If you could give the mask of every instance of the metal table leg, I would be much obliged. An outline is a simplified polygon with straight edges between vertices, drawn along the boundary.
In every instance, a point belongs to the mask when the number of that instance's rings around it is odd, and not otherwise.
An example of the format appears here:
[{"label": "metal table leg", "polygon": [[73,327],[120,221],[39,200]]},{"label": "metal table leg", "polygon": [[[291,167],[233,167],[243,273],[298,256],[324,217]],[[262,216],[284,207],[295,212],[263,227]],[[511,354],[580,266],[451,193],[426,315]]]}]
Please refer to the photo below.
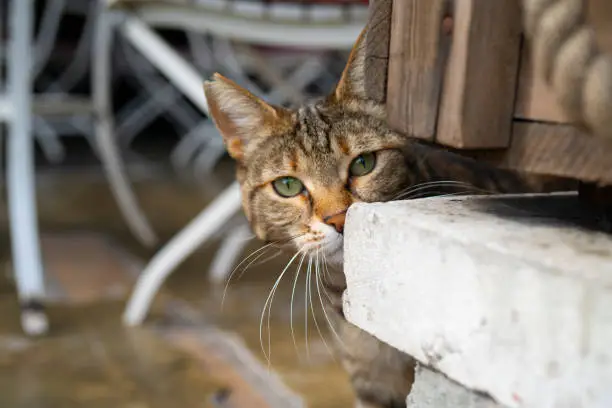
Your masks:
[{"label": "metal table leg", "polygon": [[113,25],[112,15],[104,9],[103,1],[101,4],[101,12],[96,29],[93,51],[93,71],[92,75],[94,104],[97,116],[95,127],[96,136],[99,146],[99,150],[110,185],[126,223],[136,237],[146,246],[153,246],[158,239],[145,214],[140,208],[136,197],[130,186],[113,132],[113,122],[111,108],[111,97],[112,87],[110,78],[112,29]]},{"label": "metal table leg", "polygon": [[227,281],[240,255],[254,237],[248,224],[246,222],[237,226],[227,233],[215,255],[211,263],[209,274],[209,280],[215,284],[220,284]]},{"label": "metal table leg", "polygon": [[140,275],[135,288],[124,313],[123,320],[126,325],[132,326],[141,324],[146,316],[150,305],[159,288],[176,267],[200,245],[209,238],[234,215],[239,212],[241,207],[240,188],[237,182],[234,182],[210,204],[193,220],[157,253]]},{"label": "metal table leg", "polygon": [[9,129],[7,155],[8,199],[12,245],[13,265],[22,311],[21,321],[24,331],[31,335],[44,334],[48,329],[48,322],[43,310],[44,280],[38,231],[35,189],[35,171],[31,105],[32,93],[32,70],[33,0],[16,0],[9,2],[10,12],[10,44],[8,60],[8,77],[9,93],[14,110],[9,120]]}]

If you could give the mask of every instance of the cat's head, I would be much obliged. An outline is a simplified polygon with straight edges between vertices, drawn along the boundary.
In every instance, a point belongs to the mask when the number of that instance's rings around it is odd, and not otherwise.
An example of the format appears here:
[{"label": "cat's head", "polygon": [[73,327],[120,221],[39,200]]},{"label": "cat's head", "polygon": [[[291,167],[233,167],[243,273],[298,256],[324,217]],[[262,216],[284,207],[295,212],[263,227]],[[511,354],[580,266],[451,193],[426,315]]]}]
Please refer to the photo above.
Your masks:
[{"label": "cat's head", "polygon": [[312,253],[322,249],[328,261],[342,261],[343,231],[346,212],[351,203],[385,201],[393,198],[405,181],[407,176],[400,149],[406,142],[386,126],[384,106],[367,98],[365,90],[365,34],[361,33],[340,80],[331,94],[324,99],[291,110],[269,104],[218,74],[204,85],[211,116],[225,141],[228,152],[237,162],[245,213],[257,237],[266,241],[291,242],[298,249]]}]

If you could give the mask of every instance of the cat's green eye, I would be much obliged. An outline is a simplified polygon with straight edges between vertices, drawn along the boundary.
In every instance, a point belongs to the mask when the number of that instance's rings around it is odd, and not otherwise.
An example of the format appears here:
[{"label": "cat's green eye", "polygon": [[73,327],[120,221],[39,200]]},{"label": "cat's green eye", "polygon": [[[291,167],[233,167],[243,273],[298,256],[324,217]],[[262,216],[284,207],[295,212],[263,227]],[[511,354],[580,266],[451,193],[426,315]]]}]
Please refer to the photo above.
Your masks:
[{"label": "cat's green eye", "polygon": [[357,177],[363,176],[369,173],[374,169],[376,162],[376,158],[375,153],[364,153],[355,158],[351,163],[349,167],[349,172],[350,176]]},{"label": "cat's green eye", "polygon": [[296,196],[301,193],[304,189],[304,185],[299,179],[292,177],[282,177],[274,180],[272,184],[275,191],[281,196],[287,198]]}]

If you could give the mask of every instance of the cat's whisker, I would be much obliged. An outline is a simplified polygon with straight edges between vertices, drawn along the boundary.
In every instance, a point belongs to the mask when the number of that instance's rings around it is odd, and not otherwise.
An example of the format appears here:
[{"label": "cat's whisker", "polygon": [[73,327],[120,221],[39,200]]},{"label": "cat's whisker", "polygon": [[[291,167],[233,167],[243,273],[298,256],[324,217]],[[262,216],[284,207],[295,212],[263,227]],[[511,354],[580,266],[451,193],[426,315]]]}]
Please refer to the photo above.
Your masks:
[{"label": "cat's whisker", "polygon": [[305,233],[299,233],[288,237],[268,242],[268,243],[273,245],[274,246],[281,244],[279,245],[284,245],[289,244],[302,237],[307,234]]},{"label": "cat's whisker", "polygon": [[[329,354],[333,357],[333,353],[327,343],[318,323],[315,312],[314,307],[314,303],[312,300],[312,288],[309,289],[310,294],[310,298],[311,310],[316,327],[320,337],[323,343]],[[319,277],[320,267],[319,250],[317,250],[315,257],[315,282]],[[311,278],[308,282],[309,287],[311,287]]]},{"label": "cat's whisker", "polygon": [[[278,240],[274,241],[268,243],[252,252],[241,261],[233,270],[230,274],[227,281],[225,290],[227,290],[227,287],[231,281],[235,273],[239,270],[242,265],[255,255],[274,246],[283,240]],[[297,238],[304,234],[300,234],[294,238],[290,238],[289,240]],[[240,278],[244,272],[245,268],[239,277]]]},{"label": "cat's whisker", "polygon": [[[305,234],[297,234],[294,236],[290,237],[285,240],[278,240],[270,242],[263,246],[257,249],[252,252],[241,261],[233,270],[230,274],[225,285],[222,297],[221,306],[222,310],[225,300],[227,291],[232,280],[235,274],[239,269],[242,265],[255,255],[260,254],[253,260],[246,265],[242,270],[239,275],[237,279],[239,280],[253,263],[262,256],[272,247],[283,241],[290,242],[299,238]],[[266,261],[274,258],[265,258]],[[279,254],[283,252],[281,251]]]},{"label": "cat's whisker", "polygon": [[305,325],[305,341],[306,355],[309,360],[310,358],[309,342],[308,335],[308,299],[309,301],[308,292],[309,290],[308,283],[312,266],[312,255],[309,254],[309,260],[306,272],[305,296],[305,311],[304,309],[305,315],[304,319]]},{"label": "cat's whisker", "polygon": [[450,193],[438,190],[432,190],[434,191],[421,192],[416,194],[409,197],[410,200],[413,200],[426,197],[433,195],[438,198],[447,196],[451,195],[456,196],[454,195],[459,195],[468,194],[472,192],[468,190],[458,191]]},{"label": "cat's whisker", "polygon": [[464,182],[451,180],[438,180],[434,181],[424,182],[412,185],[398,192],[391,200],[392,201],[396,199],[400,196],[416,189],[419,189],[434,185],[445,184],[469,184]]},{"label": "cat's whisker", "polygon": [[[277,288],[277,284],[275,284],[275,285],[271,291],[271,296],[270,301],[268,305],[267,329],[268,337],[268,356],[271,363],[271,321],[270,323],[272,312],[272,304]],[[278,283],[280,283],[280,279],[279,278]]]},{"label": "cat's whisker", "polygon": [[[329,273],[330,273],[327,265],[327,261],[324,252],[323,255],[324,261],[323,265],[324,269],[323,277],[321,278],[321,282],[325,282],[325,281],[329,282],[329,278],[328,277]],[[323,292],[331,304],[332,300],[327,289],[326,289],[324,285],[323,290]]]},{"label": "cat's whisker", "polygon": [[284,253],[283,251],[279,249],[279,250],[270,256],[264,258],[252,264],[252,266],[258,266],[270,261],[276,258]]},{"label": "cat's whisker", "polygon": [[295,292],[297,284],[303,263],[306,256],[306,252],[304,252],[301,257],[300,262],[297,268],[296,274],[294,279],[291,297],[290,302],[290,326],[292,339],[297,355],[299,355],[299,351],[297,345],[293,323],[293,308]]},{"label": "cat's whisker", "polygon": [[[271,355],[266,354],[266,353],[263,341],[263,322],[267,308],[269,313],[271,313],[272,300],[277,287],[288,269],[293,262],[299,255],[301,251],[298,251],[289,261],[275,282],[264,304],[260,320],[259,334],[262,351],[268,363],[269,367],[271,363]],[[269,319],[268,322],[268,342],[270,346],[270,336],[271,336],[269,324]]]},{"label": "cat's whisker", "polygon": [[[322,255],[323,261],[321,267],[318,272],[320,272],[318,276],[322,283],[326,283],[329,282],[328,277],[329,271],[327,265],[326,257],[324,252],[321,252],[321,257]],[[322,289],[325,296],[330,303],[332,302],[332,299],[325,285],[323,285],[323,289]]]},{"label": "cat's whisker", "polygon": [[458,185],[463,186],[468,186],[472,187],[472,184],[468,182],[457,180],[432,180],[434,181],[425,182],[412,186],[408,190],[415,188],[421,188],[429,186],[439,186],[443,185],[448,186]]},{"label": "cat's whisker", "polygon": [[[450,193],[445,193],[441,191],[438,191],[430,192],[436,194],[436,197],[439,198],[456,196],[460,196],[470,194],[474,194],[474,192],[469,190],[466,190],[462,191],[458,191]],[[421,198],[430,193],[428,192],[429,193],[425,193],[410,197],[410,199],[416,199]]]},{"label": "cat's whisker", "polygon": [[230,282],[233,276],[240,267],[252,257],[257,254],[273,246],[274,242],[271,242],[253,251],[248,255],[240,262],[237,264],[230,274],[228,278],[227,285]]},{"label": "cat's whisker", "polygon": [[[431,196],[438,196],[445,193],[453,191],[447,188],[446,191],[439,190],[441,186],[430,186],[426,189],[412,191],[402,195],[402,196],[398,197],[398,201],[402,199],[407,200]],[[467,193],[477,194],[480,192],[472,188],[468,187],[468,190],[461,190]],[[468,186],[452,186],[456,188],[454,189],[458,189],[461,187],[465,189]]]},{"label": "cat's whisker", "polygon": [[470,191],[459,191],[461,192],[457,192],[444,194],[437,196],[441,198],[448,197],[458,196],[465,195],[473,192]]},{"label": "cat's whisker", "polygon": [[270,248],[272,244],[272,242],[254,251],[250,254],[242,261],[238,264],[230,274],[226,282],[223,293],[221,303],[221,308],[223,311],[224,304],[229,286],[236,271],[247,261],[252,258],[254,259],[247,264],[244,270],[248,269],[254,261],[256,261],[264,255],[265,255]]},{"label": "cat's whisker", "polygon": [[348,349],[341,337],[336,330],[330,318],[324,305],[322,296],[321,295],[321,288],[322,284],[320,281],[320,277],[317,277],[316,281],[316,285],[319,299],[325,318],[329,327],[336,339],[338,343],[343,349],[345,351],[349,350]]},{"label": "cat's whisker", "polygon": [[405,197],[417,192],[433,188],[444,187],[466,187],[474,190],[475,191],[482,190],[468,183],[464,182],[455,181],[449,180],[444,180],[442,181],[437,181],[422,183],[412,186],[397,194],[391,201],[398,200]]}]

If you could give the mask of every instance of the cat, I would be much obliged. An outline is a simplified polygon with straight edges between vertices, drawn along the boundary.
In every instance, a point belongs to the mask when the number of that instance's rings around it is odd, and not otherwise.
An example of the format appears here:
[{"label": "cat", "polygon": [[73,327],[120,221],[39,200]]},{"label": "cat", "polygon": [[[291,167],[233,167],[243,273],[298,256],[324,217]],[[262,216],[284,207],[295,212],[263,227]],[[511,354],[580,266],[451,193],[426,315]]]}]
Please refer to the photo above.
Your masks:
[{"label": "cat", "polygon": [[383,202],[398,199],[450,193],[466,193],[497,192],[502,193],[548,191],[556,188],[542,180],[488,167],[477,161],[411,139],[390,129],[386,121],[385,106],[367,97],[365,87],[365,43],[366,27],[355,44],[338,84],[330,95],[293,110],[271,105],[217,73],[203,85],[212,119],[224,139],[227,151],[237,164],[237,176],[241,189],[244,211],[255,234],[263,241],[281,243],[294,250],[311,255],[331,268],[331,276],[319,280],[330,296],[323,296],[333,332],[338,336],[336,349],[343,366],[348,373],[357,398],[356,406],[363,408],[398,408],[406,406],[406,398],[412,386],[415,362],[412,358],[385,344],[346,321],[343,316],[341,298],[346,285],[342,271],[343,253],[343,231],[347,209],[355,202]]}]

